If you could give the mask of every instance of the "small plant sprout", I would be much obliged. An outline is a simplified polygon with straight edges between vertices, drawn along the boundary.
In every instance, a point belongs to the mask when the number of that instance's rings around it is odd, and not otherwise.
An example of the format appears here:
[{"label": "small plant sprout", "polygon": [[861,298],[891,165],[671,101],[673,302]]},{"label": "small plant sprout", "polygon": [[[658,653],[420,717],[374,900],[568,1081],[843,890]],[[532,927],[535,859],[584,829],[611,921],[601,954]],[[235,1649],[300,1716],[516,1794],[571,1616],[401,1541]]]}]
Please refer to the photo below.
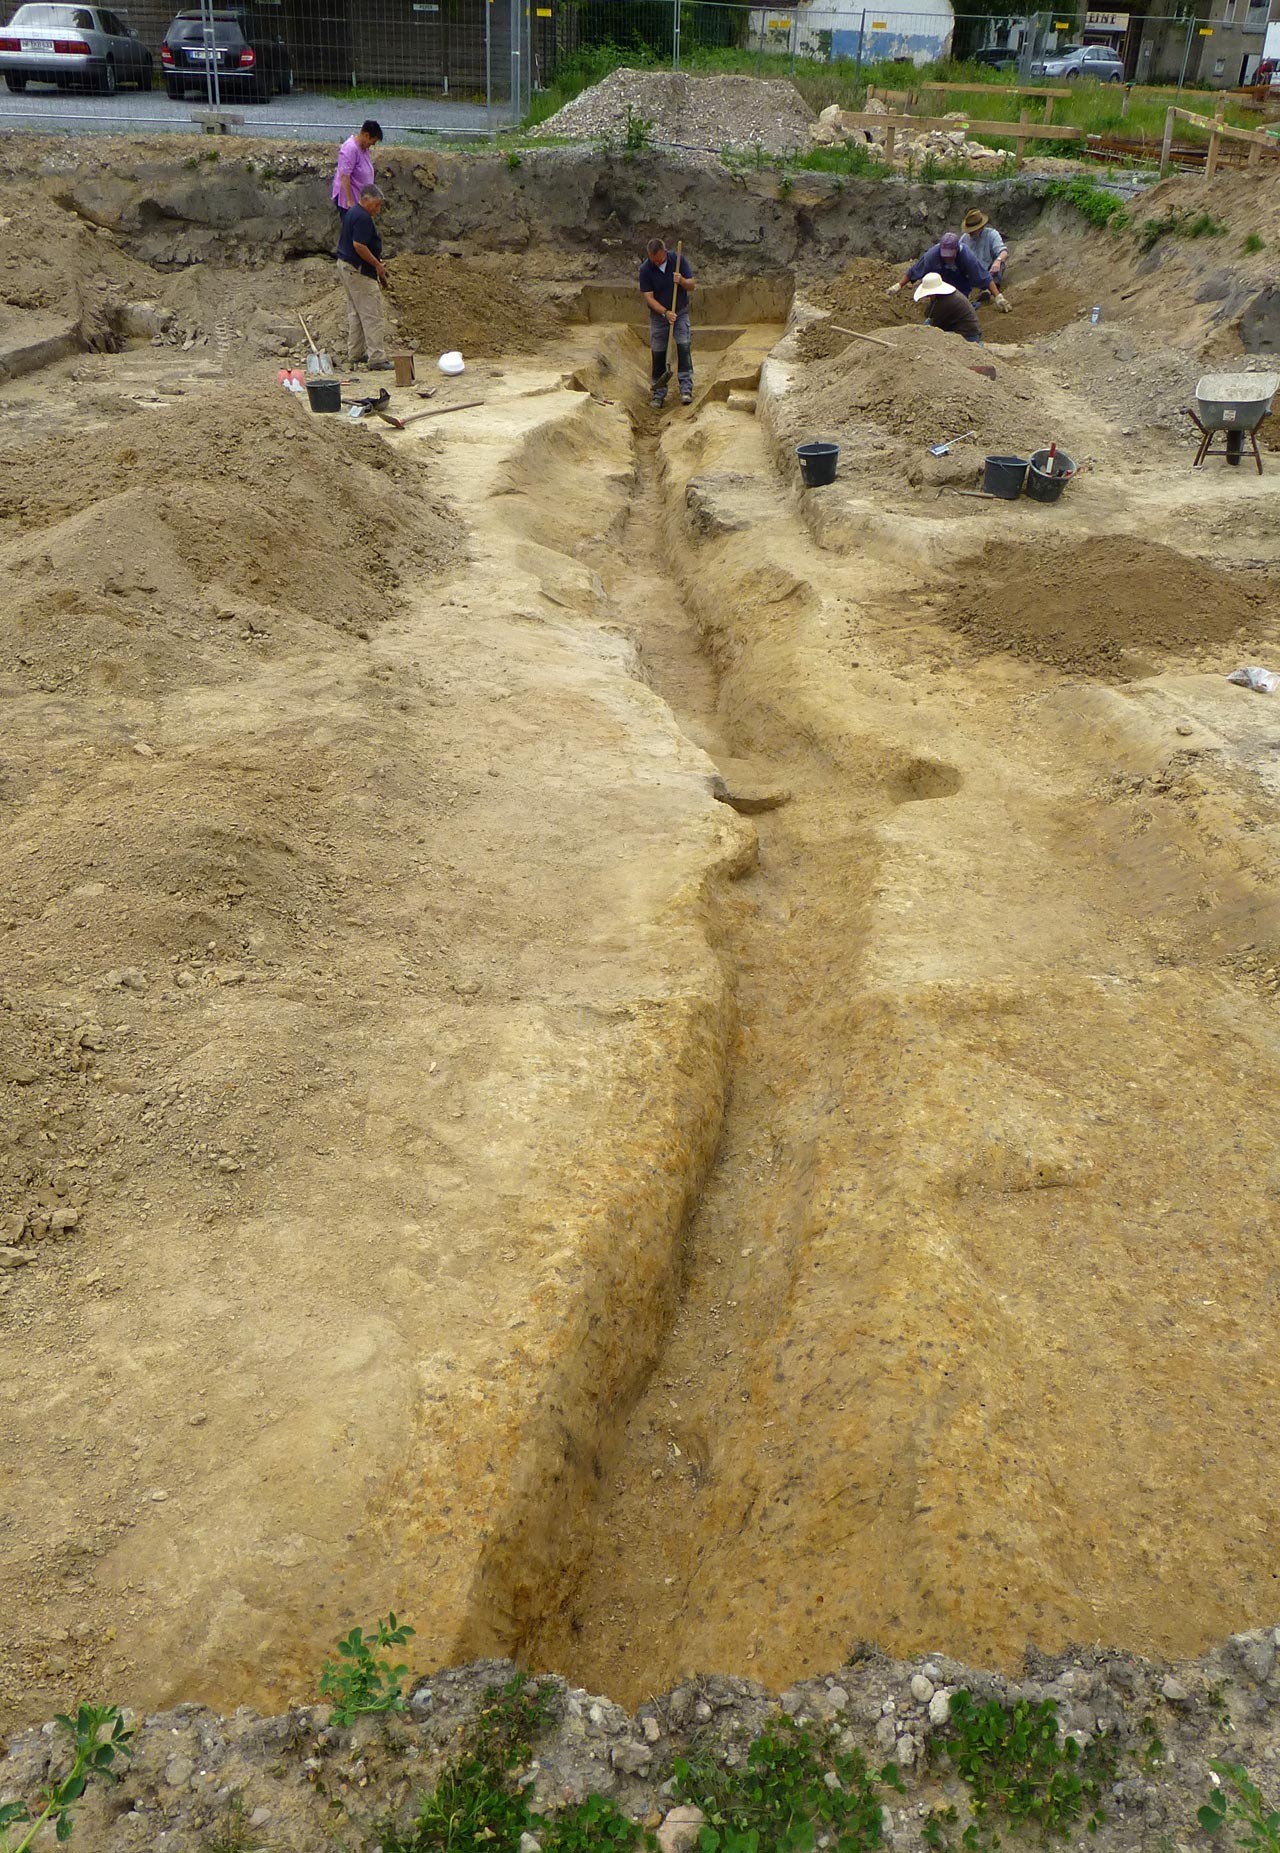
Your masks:
[{"label": "small plant sprout", "polygon": [[1264,249],[1265,242],[1258,232],[1249,232],[1244,239],[1241,246],[1243,254],[1255,254]]},{"label": "small plant sprout", "polygon": [[[20,1801],[0,1805],[0,1845],[3,1853],[26,1853],[44,1826],[53,1823],[57,1842],[67,1842],[73,1830],[72,1808],[93,1779],[116,1780],[115,1760],[131,1756],[133,1731],[126,1727],[122,1714],[115,1706],[97,1707],[81,1704],[74,1716],[58,1713],[55,1724],[72,1738],[74,1748],[71,1767],[61,1779],[51,1783],[37,1796],[33,1809]],[[12,1831],[26,1828],[16,1840],[10,1837]]]},{"label": "small plant sprout", "polygon": [[1280,1811],[1271,1809],[1243,1766],[1213,1759],[1210,1764],[1212,1790],[1208,1801],[1198,1810],[1197,1819],[1206,1833],[1214,1836],[1229,1822],[1236,1827],[1235,1845],[1249,1853],[1280,1853]]},{"label": "small plant sprout", "polygon": [[346,1728],[359,1716],[403,1711],[405,1703],[401,1687],[408,1672],[407,1666],[375,1657],[376,1651],[402,1645],[416,1632],[410,1626],[400,1623],[392,1611],[368,1638],[358,1626],[338,1644],[339,1661],[326,1660],[320,1675],[319,1694],[332,1703],[332,1722]]}]

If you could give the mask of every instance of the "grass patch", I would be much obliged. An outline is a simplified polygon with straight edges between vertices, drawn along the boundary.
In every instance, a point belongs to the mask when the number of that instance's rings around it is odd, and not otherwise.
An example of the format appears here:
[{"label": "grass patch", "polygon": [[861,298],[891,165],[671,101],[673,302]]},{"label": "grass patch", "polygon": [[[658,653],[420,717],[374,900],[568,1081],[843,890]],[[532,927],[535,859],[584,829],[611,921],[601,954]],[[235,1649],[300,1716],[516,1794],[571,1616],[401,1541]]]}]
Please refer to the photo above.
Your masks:
[{"label": "grass patch", "polygon": [[1157,217],[1146,218],[1137,228],[1135,236],[1139,252],[1148,253],[1163,237],[1170,236],[1192,239],[1223,236],[1229,228],[1206,211],[1196,213],[1186,209],[1181,210],[1171,209]]},{"label": "grass patch", "polygon": [[1250,232],[1244,239],[1241,246],[1242,253],[1248,255],[1256,254],[1265,248],[1265,242],[1261,236],[1255,232]]},{"label": "grass patch", "polygon": [[1094,227],[1118,230],[1127,224],[1129,216],[1122,200],[1113,192],[1099,185],[1086,176],[1075,176],[1069,180],[1052,182],[1046,190],[1047,200],[1060,200],[1070,205]]}]

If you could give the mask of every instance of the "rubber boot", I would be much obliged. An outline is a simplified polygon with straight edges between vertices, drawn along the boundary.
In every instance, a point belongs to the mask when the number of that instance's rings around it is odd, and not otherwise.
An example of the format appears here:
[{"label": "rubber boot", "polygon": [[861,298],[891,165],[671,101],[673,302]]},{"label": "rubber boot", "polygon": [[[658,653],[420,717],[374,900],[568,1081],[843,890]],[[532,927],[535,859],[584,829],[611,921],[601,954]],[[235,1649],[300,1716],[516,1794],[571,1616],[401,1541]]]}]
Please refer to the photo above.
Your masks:
[{"label": "rubber boot", "polygon": [[687,343],[677,344],[678,377],[681,401],[685,405],[692,403],[693,387],[693,367],[691,345]]},{"label": "rubber boot", "polygon": [[651,406],[655,409],[661,409],[665,400],[666,389],[670,376],[670,369],[667,363],[666,350],[651,352]]}]

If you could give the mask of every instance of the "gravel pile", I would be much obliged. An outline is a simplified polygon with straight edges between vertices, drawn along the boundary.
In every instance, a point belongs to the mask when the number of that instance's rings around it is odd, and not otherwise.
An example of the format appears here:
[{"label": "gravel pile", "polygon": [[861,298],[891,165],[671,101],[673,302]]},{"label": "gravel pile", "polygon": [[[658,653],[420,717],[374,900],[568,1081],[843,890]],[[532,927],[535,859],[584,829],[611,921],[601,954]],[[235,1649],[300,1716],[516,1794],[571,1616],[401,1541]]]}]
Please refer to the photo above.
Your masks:
[{"label": "gravel pile", "polygon": [[569,102],[534,133],[585,139],[625,135],[629,114],[648,123],[648,138],[657,143],[674,143],[717,151],[726,147],[758,146],[773,154],[789,153],[807,145],[814,116],[796,88],[787,80],[763,80],[745,76],[692,76],[681,72],[647,71],[622,67]]}]

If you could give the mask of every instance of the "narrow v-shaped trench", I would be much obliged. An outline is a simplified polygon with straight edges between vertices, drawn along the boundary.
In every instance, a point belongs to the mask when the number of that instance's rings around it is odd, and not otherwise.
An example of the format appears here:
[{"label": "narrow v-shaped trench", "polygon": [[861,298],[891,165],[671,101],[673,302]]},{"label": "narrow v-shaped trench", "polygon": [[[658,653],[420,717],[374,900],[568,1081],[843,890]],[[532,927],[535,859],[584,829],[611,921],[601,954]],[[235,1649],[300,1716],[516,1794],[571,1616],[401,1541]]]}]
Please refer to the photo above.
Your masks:
[{"label": "narrow v-shaped trench", "polygon": [[[749,1519],[759,1485],[740,1471],[745,1460],[782,1462],[788,1445],[759,1396],[797,1272],[806,1267],[815,1147],[832,1112],[839,1116],[872,852],[866,824],[834,802],[818,764],[778,743],[785,766],[758,752],[745,758],[720,700],[720,679],[685,596],[679,514],[671,521],[657,422],[640,412],[634,430],[635,489],[621,538],[594,562],[606,589],[610,612],[636,636],[646,673],[686,733],[737,781],[791,799],[754,817],[760,840],[759,866],[719,895],[717,917],[738,1011],[736,1056],[718,1156],[687,1231],[684,1290],[667,1342],[606,1473],[595,1518],[594,1548],[582,1583],[529,1648],[532,1658],[632,1703],[680,1675],[688,1615],[698,1612],[721,1550],[733,1548]],[[737,1616],[734,1643],[724,1641],[724,1664],[751,1662],[769,1625],[770,1592],[762,1585],[761,1612]],[[760,436],[744,418],[743,464],[768,474]],[[778,1670],[788,1663],[794,1645],[781,1642]]]}]

